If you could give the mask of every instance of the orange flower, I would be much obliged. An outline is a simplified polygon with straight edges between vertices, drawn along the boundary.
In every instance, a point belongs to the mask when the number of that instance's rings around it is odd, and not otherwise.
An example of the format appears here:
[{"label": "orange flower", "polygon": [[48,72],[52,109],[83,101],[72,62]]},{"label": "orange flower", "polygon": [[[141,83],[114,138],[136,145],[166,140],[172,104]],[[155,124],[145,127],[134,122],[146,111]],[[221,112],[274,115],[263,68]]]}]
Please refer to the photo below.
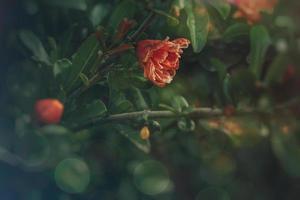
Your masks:
[{"label": "orange flower", "polygon": [[55,124],[60,122],[63,113],[64,107],[63,105],[59,100],[55,99],[41,99],[43,100],[38,100],[35,104],[35,108],[34,106],[35,111],[35,115],[38,121],[43,123],[46,124]]},{"label": "orange flower", "polygon": [[252,24],[257,22],[260,21],[261,17],[261,12],[267,12],[272,13],[273,11],[273,9],[277,2],[277,0],[228,0],[228,1],[236,6],[237,6],[238,10],[234,15],[234,18],[246,18],[249,24]]},{"label": "orange flower", "polygon": [[179,62],[180,54],[183,54],[182,48],[187,48],[190,42],[190,41],[184,38],[179,38],[171,41],[167,38],[164,40],[143,40],[137,43],[137,55],[141,66],[144,70],[144,76],[154,83],[156,85],[163,88],[167,84],[171,82],[176,73],[176,71],[179,67]]}]

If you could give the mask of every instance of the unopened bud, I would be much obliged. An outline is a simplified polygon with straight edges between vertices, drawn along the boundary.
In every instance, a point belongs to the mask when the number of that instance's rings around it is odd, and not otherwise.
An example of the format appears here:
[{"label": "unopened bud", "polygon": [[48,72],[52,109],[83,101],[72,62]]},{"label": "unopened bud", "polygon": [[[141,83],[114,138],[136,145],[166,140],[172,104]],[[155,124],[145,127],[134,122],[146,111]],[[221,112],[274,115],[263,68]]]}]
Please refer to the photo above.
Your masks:
[{"label": "unopened bud", "polygon": [[150,135],[150,131],[148,127],[146,126],[144,126],[140,131],[140,135],[141,139],[145,140],[149,139]]}]

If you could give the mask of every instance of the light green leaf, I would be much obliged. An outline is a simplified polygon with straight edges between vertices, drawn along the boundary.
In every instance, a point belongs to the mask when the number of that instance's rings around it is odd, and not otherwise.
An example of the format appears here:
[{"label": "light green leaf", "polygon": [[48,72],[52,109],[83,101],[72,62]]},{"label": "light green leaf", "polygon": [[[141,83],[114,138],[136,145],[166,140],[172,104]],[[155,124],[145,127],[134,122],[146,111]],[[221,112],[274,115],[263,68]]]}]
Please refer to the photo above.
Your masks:
[{"label": "light green leaf", "polygon": [[187,26],[189,30],[190,34],[190,37],[194,52],[199,53],[204,47],[207,41],[208,31],[209,16],[206,9],[203,5],[199,5],[195,6],[193,5],[192,1],[186,1],[185,9],[187,16]]},{"label": "light green leaf", "polygon": [[271,40],[267,29],[262,25],[256,25],[251,29],[250,36],[250,41],[251,45],[250,50],[250,68],[256,77],[256,78],[260,78],[261,74],[262,68],[261,68],[264,62],[265,55],[269,46],[271,45]]},{"label": "light green leaf", "polygon": [[80,76],[81,81],[85,84],[84,85],[88,86],[89,84],[89,79],[88,78],[84,73],[80,73],[79,78]]},{"label": "light green leaf", "polygon": [[172,107],[178,112],[182,112],[183,111],[189,107],[189,105],[187,101],[184,97],[180,96],[175,96],[173,99],[172,103]]},{"label": "light green leaf", "polygon": [[99,25],[107,14],[108,14],[109,10],[109,9],[108,5],[102,3],[98,3],[100,4],[95,5],[93,9],[91,10],[89,18],[93,25],[95,27]]}]

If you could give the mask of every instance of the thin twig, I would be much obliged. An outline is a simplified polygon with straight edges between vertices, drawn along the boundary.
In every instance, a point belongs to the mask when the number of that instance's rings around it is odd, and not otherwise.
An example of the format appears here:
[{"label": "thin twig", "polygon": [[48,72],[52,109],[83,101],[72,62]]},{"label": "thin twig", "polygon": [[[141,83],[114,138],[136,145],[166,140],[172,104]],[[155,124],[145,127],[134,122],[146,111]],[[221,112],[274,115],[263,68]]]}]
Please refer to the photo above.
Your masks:
[{"label": "thin twig", "polygon": [[154,12],[151,12],[148,16],[140,26],[133,34],[128,36],[127,39],[130,42],[134,42],[142,32],[144,32],[148,26],[152,23],[153,20],[156,15]]}]

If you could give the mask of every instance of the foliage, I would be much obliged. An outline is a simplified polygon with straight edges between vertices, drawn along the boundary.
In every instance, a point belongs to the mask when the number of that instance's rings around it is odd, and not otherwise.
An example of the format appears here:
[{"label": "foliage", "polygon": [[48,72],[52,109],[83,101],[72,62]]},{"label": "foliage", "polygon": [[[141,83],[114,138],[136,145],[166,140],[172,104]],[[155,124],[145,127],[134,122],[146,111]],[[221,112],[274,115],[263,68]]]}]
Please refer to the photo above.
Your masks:
[{"label": "foliage", "polygon": [[[297,199],[299,195],[300,147],[299,128],[300,110],[299,103],[300,71],[298,11],[300,4],[295,0],[279,1],[272,14],[263,14],[261,20],[254,24],[247,23],[247,19],[236,19],[232,17],[238,8],[224,0],[106,0],[27,0],[7,1],[0,4],[1,77],[0,82],[0,169],[1,180],[0,199],[6,200],[23,199],[37,200],[42,199],[131,199],[162,199]],[[191,45],[181,56],[180,67],[172,83],[163,88],[156,87],[145,78],[135,51],[136,42],[144,39],[163,40],[168,37],[190,39]],[[46,98],[59,99],[64,105],[63,120],[58,124],[40,124],[34,113],[34,106],[37,101]]]}]

